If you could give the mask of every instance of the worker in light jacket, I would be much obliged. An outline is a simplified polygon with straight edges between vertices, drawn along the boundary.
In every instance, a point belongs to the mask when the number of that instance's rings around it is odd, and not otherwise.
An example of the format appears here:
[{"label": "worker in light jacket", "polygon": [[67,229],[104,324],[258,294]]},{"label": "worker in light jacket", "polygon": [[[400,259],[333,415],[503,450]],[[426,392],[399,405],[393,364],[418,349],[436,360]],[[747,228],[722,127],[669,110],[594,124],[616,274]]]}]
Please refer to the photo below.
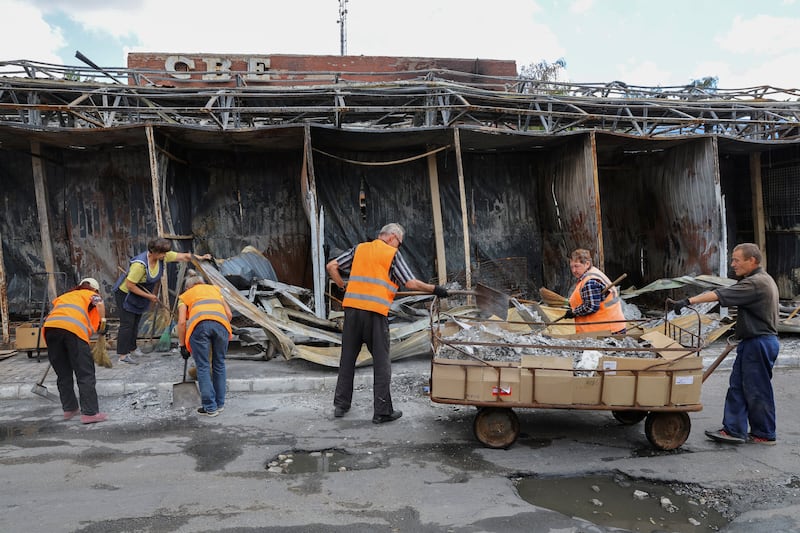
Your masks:
[{"label": "worker in light jacket", "polygon": [[573,318],[575,322],[576,333],[589,333],[603,331],[608,331],[614,334],[625,334],[627,324],[623,313],[621,301],[617,287],[611,287],[604,296],[603,291],[612,284],[608,277],[601,271],[592,265],[592,259],[589,251],[585,249],[576,249],[570,255],[570,269],[574,277],[578,280],[575,287],[568,300],[569,308],[563,318]]},{"label": "worker in light jacket", "polygon": [[187,279],[184,286],[186,290],[179,296],[177,333],[182,357],[186,359],[193,357],[197,371],[197,380],[200,391],[202,406],[197,409],[198,414],[211,417],[216,416],[224,410],[226,391],[226,372],[225,359],[229,342],[232,337],[231,319],[232,313],[219,288],[205,283],[201,276],[193,276]]},{"label": "worker in light jacket", "polygon": [[439,297],[448,297],[448,291],[443,287],[426,283],[415,278],[399,250],[403,242],[405,232],[401,224],[391,223],[383,227],[375,240],[359,244],[327,263],[326,269],[330,277],[342,290],[346,288],[341,272],[349,273],[343,305],[345,314],[338,377],[334,398],[334,417],[343,417],[351,407],[356,359],[364,343],[373,357],[374,382],[373,387],[373,423],[377,424],[394,421],[402,416],[402,411],[394,409],[390,394],[391,368],[389,344],[388,312],[399,286],[404,285],[409,289],[431,293]]},{"label": "worker in light jacket", "polygon": [[[107,420],[107,415],[100,412],[96,388],[95,366],[90,347],[90,337],[95,333],[105,333],[105,306],[99,293],[100,285],[94,278],[84,278],[75,288],[62,294],[53,301],[53,308],[43,322],[43,334],[47,344],[49,361],[57,375],[57,385],[62,406],[64,420],[70,420],[81,412],[81,422],[85,424],[101,422]],[[80,405],[74,390],[75,381],[78,386]]]}]

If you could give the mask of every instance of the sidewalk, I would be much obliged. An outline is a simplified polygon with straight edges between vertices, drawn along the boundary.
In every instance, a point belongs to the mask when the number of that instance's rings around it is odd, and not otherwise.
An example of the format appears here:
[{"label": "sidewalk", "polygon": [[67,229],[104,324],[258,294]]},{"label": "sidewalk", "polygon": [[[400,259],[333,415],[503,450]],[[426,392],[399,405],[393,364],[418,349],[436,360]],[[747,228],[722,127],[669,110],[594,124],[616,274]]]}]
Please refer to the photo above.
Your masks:
[{"label": "sidewalk", "polygon": [[[318,365],[302,360],[286,360],[279,356],[269,361],[254,359],[253,355],[232,350],[226,360],[228,392],[279,393],[318,390],[334,390],[337,377],[337,369]],[[176,350],[172,352],[155,352],[136,357],[137,366],[118,362],[114,353],[109,353],[114,368],[96,367],[97,391],[99,396],[110,396],[130,394],[153,388],[171,393],[172,385],[183,380],[183,360]],[[37,398],[30,390],[41,378],[48,366],[47,354],[44,350],[38,363],[34,352],[32,359],[26,352],[19,352],[12,356],[0,361],[0,400]],[[395,373],[406,371],[429,371],[429,359],[422,357],[393,363]],[[357,369],[355,385],[372,384],[372,366]],[[53,394],[58,395],[55,372],[50,369],[43,384]],[[189,367],[193,365],[190,358]]]},{"label": "sidewalk", "polygon": [[[232,348],[226,360],[228,392],[249,393],[284,393],[335,389],[338,369],[319,365],[300,359],[286,360],[280,356],[266,362],[243,350]],[[171,394],[172,385],[182,381],[183,361],[175,348],[170,352],[153,352],[136,358],[138,365],[118,363],[113,352],[109,353],[114,368],[96,367],[97,391],[100,396],[126,395],[152,389]],[[31,390],[48,367],[47,352],[42,352],[41,361],[37,362],[35,354],[29,359],[27,352],[20,352],[0,361],[0,400],[36,398]],[[403,375],[428,376],[430,372],[430,356],[421,355],[392,362],[393,376],[398,379]],[[776,367],[800,367],[800,336],[783,336],[781,340],[781,350]],[[703,351],[704,369],[708,367],[724,349],[724,341],[717,341]],[[357,368],[355,380],[355,387],[372,385],[372,366]],[[51,368],[43,384],[49,391],[57,395],[56,377]],[[735,357],[734,349],[716,370],[718,371],[729,369]]]}]

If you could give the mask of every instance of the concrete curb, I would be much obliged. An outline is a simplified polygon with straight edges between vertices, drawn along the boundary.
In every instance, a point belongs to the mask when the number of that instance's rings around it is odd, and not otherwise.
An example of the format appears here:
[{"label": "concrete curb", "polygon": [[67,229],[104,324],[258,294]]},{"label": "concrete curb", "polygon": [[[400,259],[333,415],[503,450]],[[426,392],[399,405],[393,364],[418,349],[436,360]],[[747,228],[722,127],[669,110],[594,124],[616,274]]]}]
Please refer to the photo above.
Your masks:
[{"label": "concrete curb", "polygon": [[[289,376],[262,378],[232,379],[227,380],[228,392],[233,393],[254,393],[267,394],[335,390],[337,375],[323,377]],[[144,383],[131,383],[118,380],[99,380],[95,386],[99,397],[119,396],[141,393],[145,391],[154,389],[163,394],[171,394],[174,382]],[[31,392],[32,385],[28,383],[0,385],[0,400],[13,400],[41,398]],[[373,382],[372,375],[356,375],[354,379],[354,387],[371,386]],[[47,383],[48,390],[57,396],[57,390],[52,390],[55,384]],[[396,377],[403,374],[395,374]]]}]

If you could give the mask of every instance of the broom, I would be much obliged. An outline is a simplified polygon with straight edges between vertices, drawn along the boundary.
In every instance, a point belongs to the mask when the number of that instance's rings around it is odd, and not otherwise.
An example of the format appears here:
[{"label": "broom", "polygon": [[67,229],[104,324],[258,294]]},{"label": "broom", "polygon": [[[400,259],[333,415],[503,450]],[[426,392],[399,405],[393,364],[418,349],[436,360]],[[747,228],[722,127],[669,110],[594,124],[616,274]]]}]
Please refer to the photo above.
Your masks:
[{"label": "broom", "polygon": [[544,303],[551,306],[556,307],[566,307],[569,305],[567,299],[554,291],[553,291],[542,286],[539,290],[540,295]]},{"label": "broom", "polygon": [[95,364],[108,368],[112,368],[112,364],[108,355],[106,339],[105,333],[99,335],[97,340],[91,350],[93,359]]},{"label": "broom", "polygon": [[[162,304],[163,308],[169,311],[169,318],[170,320],[163,333],[162,333],[154,347],[154,351],[161,352],[168,352],[171,348],[171,334],[176,322],[174,319],[178,303],[178,299],[177,295],[171,312],[165,305]],[[181,263],[179,270],[176,287],[181,287],[186,271],[186,263]]]},{"label": "broom", "polygon": [[153,350],[157,352],[168,352],[171,348],[171,332],[173,328],[174,321],[170,319],[170,323],[165,327],[164,331],[159,338],[155,345]]}]

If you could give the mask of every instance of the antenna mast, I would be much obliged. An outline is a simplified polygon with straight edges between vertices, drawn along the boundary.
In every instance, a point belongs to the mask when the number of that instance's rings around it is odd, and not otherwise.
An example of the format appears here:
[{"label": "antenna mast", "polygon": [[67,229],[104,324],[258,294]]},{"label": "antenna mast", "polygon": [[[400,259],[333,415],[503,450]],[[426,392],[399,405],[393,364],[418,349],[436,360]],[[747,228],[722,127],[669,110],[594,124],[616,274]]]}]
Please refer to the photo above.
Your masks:
[{"label": "antenna mast", "polygon": [[339,0],[339,18],[337,22],[340,26],[340,55],[344,56],[347,55],[347,33],[346,28],[347,6],[348,0]]}]

